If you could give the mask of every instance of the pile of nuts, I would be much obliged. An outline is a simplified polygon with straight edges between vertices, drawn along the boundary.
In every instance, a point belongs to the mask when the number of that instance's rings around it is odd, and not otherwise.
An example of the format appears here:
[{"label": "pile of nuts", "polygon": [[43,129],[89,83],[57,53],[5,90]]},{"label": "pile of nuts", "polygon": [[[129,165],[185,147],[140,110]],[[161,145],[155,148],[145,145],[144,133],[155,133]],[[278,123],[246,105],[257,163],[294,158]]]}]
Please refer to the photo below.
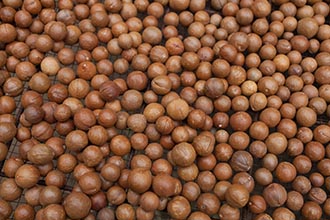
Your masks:
[{"label": "pile of nuts", "polygon": [[[0,161],[2,161],[0,191],[0,219],[31,220],[65,220],[69,219],[100,220],[138,220],[165,219],[164,212],[170,219],[183,220],[231,220],[248,219],[261,220],[330,219],[330,127],[327,122],[330,115],[330,50],[329,1],[313,0],[49,0],[1,0],[0,5]],[[75,182],[69,187],[70,178]]]}]

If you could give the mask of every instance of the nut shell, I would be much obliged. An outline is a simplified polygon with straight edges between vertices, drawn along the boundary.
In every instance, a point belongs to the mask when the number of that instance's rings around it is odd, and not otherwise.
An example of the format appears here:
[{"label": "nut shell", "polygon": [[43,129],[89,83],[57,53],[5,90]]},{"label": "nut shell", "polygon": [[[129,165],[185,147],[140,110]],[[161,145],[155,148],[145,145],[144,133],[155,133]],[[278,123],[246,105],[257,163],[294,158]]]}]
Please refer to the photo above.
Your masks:
[{"label": "nut shell", "polygon": [[10,141],[15,137],[17,130],[16,126],[12,123],[8,122],[2,122],[4,123],[0,123],[0,142],[6,143],[6,142]]},{"label": "nut shell", "polygon": [[161,174],[156,175],[153,179],[152,184],[152,188],[153,190],[158,196],[163,197],[169,197],[174,195],[175,193],[175,185],[176,183],[174,177],[170,176],[171,175],[161,173]]},{"label": "nut shell", "polygon": [[152,183],[152,176],[150,170],[148,170],[144,168],[134,168],[130,173],[128,177],[128,182],[129,188],[138,193],[143,193],[147,191],[150,187]]},{"label": "nut shell", "polygon": [[269,206],[274,207],[279,207],[283,205],[286,202],[287,198],[287,193],[284,187],[281,185],[277,183],[272,183],[265,188],[263,192],[263,196]]},{"label": "nut shell", "polygon": [[243,185],[237,184],[232,184],[227,190],[225,194],[225,198],[228,204],[232,206],[237,208],[241,208],[245,206],[248,203],[249,199],[249,192]]},{"label": "nut shell", "polygon": [[167,113],[172,119],[177,120],[182,120],[186,118],[188,116],[189,112],[189,106],[185,100],[181,99],[176,99],[172,101],[166,106],[166,111]]},{"label": "nut shell", "polygon": [[36,144],[28,151],[27,156],[28,160],[35,164],[39,165],[43,165],[48,163],[52,161],[55,155],[54,151],[49,147],[45,144]]},{"label": "nut shell", "polygon": [[22,188],[30,188],[36,184],[37,184],[38,181],[40,177],[40,171],[34,166],[29,164],[25,164],[18,168],[18,169],[16,172],[15,177],[15,181],[19,187],[20,186]]},{"label": "nut shell", "polygon": [[179,166],[185,167],[190,165],[195,161],[196,157],[196,152],[193,146],[190,144],[186,142],[183,142],[179,144],[175,145],[171,152],[171,156],[174,163]]},{"label": "nut shell", "polygon": [[91,208],[91,202],[90,198],[83,193],[79,192],[72,192],[64,199],[63,204],[65,210],[67,215],[68,216],[72,219],[80,219],[85,217],[88,215]]},{"label": "nut shell", "polygon": [[186,219],[189,215],[191,211],[191,207],[189,202],[185,197],[181,196],[177,196],[168,202],[167,206],[167,210],[170,216],[175,219]]},{"label": "nut shell", "polygon": [[114,100],[120,95],[121,91],[120,87],[114,82],[110,80],[103,83],[102,83],[99,89],[102,99],[103,99],[108,102],[110,102]]}]

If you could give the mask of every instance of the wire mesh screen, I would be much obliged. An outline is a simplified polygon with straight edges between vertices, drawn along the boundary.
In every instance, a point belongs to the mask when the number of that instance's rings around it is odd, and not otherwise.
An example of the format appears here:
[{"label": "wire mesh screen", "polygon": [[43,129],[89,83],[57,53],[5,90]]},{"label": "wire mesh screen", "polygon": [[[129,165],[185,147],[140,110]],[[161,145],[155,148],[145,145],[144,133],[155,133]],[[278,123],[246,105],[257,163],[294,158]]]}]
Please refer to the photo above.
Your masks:
[{"label": "wire mesh screen", "polygon": [[[7,156],[5,161],[1,161],[0,166],[0,175],[1,179],[7,178],[3,171],[3,165],[7,159],[12,158],[20,158],[20,154],[19,150],[21,143],[15,138],[7,144],[9,147]],[[24,89],[21,95],[15,97],[16,109],[13,114],[14,118],[15,116],[16,125],[18,128],[22,126],[20,123],[20,118],[24,110],[21,101],[22,95],[27,91],[31,90],[29,87],[28,82],[24,82]],[[71,192],[77,183],[72,173],[68,173],[70,174],[65,174],[66,180],[65,186],[61,188],[63,194],[63,198]],[[18,206],[22,204],[26,204],[25,195],[25,189],[19,198],[15,200],[10,202],[13,210],[15,210]],[[128,169],[129,168],[132,157],[137,154],[142,154],[142,152],[139,152],[132,149],[129,155],[125,155],[123,158],[126,163]],[[155,214],[155,219],[169,219],[168,214],[164,211],[157,211]],[[117,133],[129,137],[133,134],[132,130],[128,129],[121,130],[117,128]],[[113,80],[116,79],[121,78],[125,79],[126,75],[122,75],[114,73],[109,77]],[[70,48],[76,53],[80,50],[79,46],[77,44],[72,46],[67,46],[65,47]],[[59,82],[56,76],[50,76],[52,86]],[[46,177],[41,177],[37,184],[39,186],[46,186],[44,178]],[[43,103],[50,102],[48,98],[47,93],[42,95]],[[49,52],[45,54],[45,57],[55,57],[58,55],[53,52]],[[60,135],[55,131],[53,137],[59,137],[63,139],[66,137]],[[69,66],[75,71],[77,70],[77,64],[73,64]],[[112,56],[110,61],[114,62],[116,60],[117,56]],[[140,110],[136,111],[136,113],[142,113],[144,105],[144,103]],[[10,219],[14,219],[14,212],[10,215]],[[39,210],[42,206],[36,206],[35,211]],[[116,208],[110,204],[107,206],[112,209]],[[54,160],[54,169],[56,169],[56,163]],[[98,212],[92,211],[96,215]],[[100,43],[101,45],[106,46],[105,44]],[[65,151],[70,153],[69,149]],[[63,68],[67,66],[62,65]],[[13,73],[12,76],[16,76]]]}]

